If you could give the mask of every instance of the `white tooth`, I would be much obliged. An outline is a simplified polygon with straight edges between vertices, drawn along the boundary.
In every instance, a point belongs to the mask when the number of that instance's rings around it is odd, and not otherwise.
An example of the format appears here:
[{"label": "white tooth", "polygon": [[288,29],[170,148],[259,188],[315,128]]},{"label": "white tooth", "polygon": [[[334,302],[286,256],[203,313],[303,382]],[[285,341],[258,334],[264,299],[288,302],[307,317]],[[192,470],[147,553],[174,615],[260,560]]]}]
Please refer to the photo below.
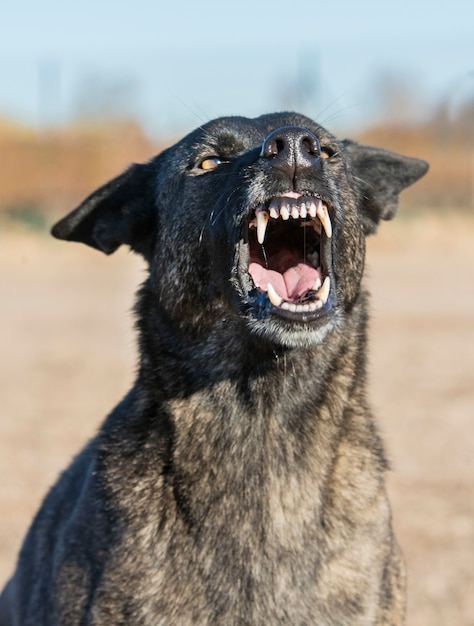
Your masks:
[{"label": "white tooth", "polygon": [[314,268],[318,268],[319,264],[319,252],[318,254],[317,250],[306,256],[306,260],[309,261]]},{"label": "white tooth", "polygon": [[315,281],[312,287],[311,286],[311,291],[318,291],[318,290],[321,286],[321,280],[319,276]]},{"label": "white tooth", "polygon": [[257,232],[257,237],[258,241],[261,245],[264,243],[267,224],[269,219],[269,214],[264,210],[259,208],[256,210]]},{"label": "white tooth", "polygon": [[285,301],[285,302],[282,303],[281,308],[292,312],[297,312],[298,307],[297,306],[296,304],[290,303],[289,303]]},{"label": "white tooth", "polygon": [[329,276],[327,276],[324,281],[322,286],[316,294],[318,299],[325,305],[328,299],[330,288],[330,280]]},{"label": "white tooth", "polygon": [[310,311],[313,312],[321,308],[322,308],[323,304],[322,301],[318,300],[314,301],[315,302],[310,303]]},{"label": "white tooth", "polygon": [[267,295],[270,301],[274,306],[279,307],[280,307],[283,302],[283,298],[277,293],[271,283],[267,283]]},{"label": "white tooth", "polygon": [[299,217],[299,210],[297,206],[298,205],[293,205],[291,209],[291,217],[294,219],[298,219]]},{"label": "white tooth", "polygon": [[304,219],[307,217],[307,213],[306,204],[304,203],[300,206],[299,211],[300,218]]},{"label": "white tooth", "polygon": [[286,205],[283,205],[280,210],[280,215],[282,218],[285,221],[289,219],[290,213]]},{"label": "white tooth", "polygon": [[309,204],[308,210],[311,217],[316,218],[317,213],[317,209],[316,205],[314,201],[310,201]]},{"label": "white tooth", "polygon": [[270,216],[274,219],[278,219],[279,215],[279,204],[278,200],[275,198],[270,202],[269,206],[269,210]]},{"label": "white tooth", "polygon": [[328,238],[331,238],[332,234],[332,226],[328,211],[327,206],[321,203],[318,206],[317,214],[323,226],[325,231]]}]

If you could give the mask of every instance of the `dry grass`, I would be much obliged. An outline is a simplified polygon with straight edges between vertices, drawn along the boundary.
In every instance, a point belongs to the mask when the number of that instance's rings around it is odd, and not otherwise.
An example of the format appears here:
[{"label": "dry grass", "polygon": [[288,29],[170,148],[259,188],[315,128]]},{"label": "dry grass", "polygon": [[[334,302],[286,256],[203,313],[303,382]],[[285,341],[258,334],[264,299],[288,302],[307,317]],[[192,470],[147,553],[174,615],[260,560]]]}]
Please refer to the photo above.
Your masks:
[{"label": "dry grass", "polygon": [[146,161],[161,148],[145,137],[141,128],[133,122],[101,125],[73,126],[60,130],[42,131],[32,130],[6,123],[0,119],[0,160],[2,164],[0,171],[0,211],[14,211],[25,207],[50,214],[65,213],[94,189],[122,171],[133,161]]},{"label": "dry grass", "polygon": [[[456,217],[412,219],[406,216],[384,226],[369,245],[368,278],[373,294],[371,396],[394,465],[389,484],[397,532],[409,566],[409,626],[474,626],[474,431],[472,427],[474,400],[474,294],[472,269],[474,260],[474,219]],[[104,415],[119,401],[133,379],[135,352],[130,311],[134,289],[142,275],[142,262],[122,250],[109,259],[83,246],[56,242],[45,237],[16,232],[0,236],[0,274],[2,286],[2,305],[0,381],[1,410],[0,435],[0,583],[9,576],[23,535],[48,486],[84,442],[94,433]]]}]

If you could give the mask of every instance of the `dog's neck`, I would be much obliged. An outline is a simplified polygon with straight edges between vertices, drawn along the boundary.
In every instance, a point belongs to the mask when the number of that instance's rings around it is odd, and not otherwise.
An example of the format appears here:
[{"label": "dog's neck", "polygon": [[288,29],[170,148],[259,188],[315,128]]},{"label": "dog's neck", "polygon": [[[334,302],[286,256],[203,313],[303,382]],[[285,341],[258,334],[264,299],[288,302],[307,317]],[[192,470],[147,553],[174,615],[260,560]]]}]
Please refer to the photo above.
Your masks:
[{"label": "dog's neck", "polygon": [[140,374],[148,383],[142,387],[155,390],[148,401],[153,405],[166,409],[173,437],[174,459],[182,464],[181,472],[193,471],[194,464],[229,472],[229,479],[235,485],[248,479],[246,472],[253,462],[279,463],[281,467],[295,468],[292,460],[306,456],[320,460],[323,467],[325,463],[325,449],[332,448],[328,439],[337,436],[350,410],[365,410],[365,373],[366,297],[364,293],[349,314],[342,329],[330,335],[324,343],[304,349],[286,349],[256,344],[255,340],[232,328],[226,333],[224,324],[212,326],[208,335],[195,337],[191,343],[188,336],[181,341],[179,335],[170,331],[169,319],[157,333],[159,314],[153,318],[154,329],[148,329],[149,312],[141,321],[142,334],[141,345],[142,360]]},{"label": "dog's neck", "polygon": [[[326,540],[321,530],[326,523],[325,514],[332,508],[329,476],[343,485],[367,482],[366,467],[384,468],[383,450],[365,404],[364,374],[365,305],[362,301],[351,314],[345,327],[324,345],[297,351],[270,351],[250,356],[244,340],[233,346],[219,346],[219,353],[214,342],[201,345],[195,353],[207,355],[207,359],[187,363],[167,353],[162,367],[162,350],[172,350],[169,336],[161,337],[162,343],[145,345],[139,377],[144,377],[124,402],[116,417],[111,416],[105,446],[111,455],[124,454],[124,450],[108,444],[107,439],[114,437],[116,418],[127,431],[127,456],[141,461],[123,466],[120,478],[113,473],[107,479],[109,491],[122,493],[124,484],[138,485],[147,497],[121,504],[130,526],[138,520],[149,529],[144,538],[154,537],[157,526],[163,527],[171,546],[175,536],[187,536],[189,555],[205,549],[207,563],[231,584],[237,574],[255,584],[266,569],[274,574],[275,563],[282,564],[287,554],[287,542],[291,540],[293,556],[304,571],[312,567],[307,547]],[[330,366],[321,369],[321,350],[331,353]],[[166,498],[166,514],[149,503],[160,502]],[[360,508],[368,497],[362,489],[356,503]],[[354,458],[350,464],[337,461],[342,448],[341,459]],[[374,493],[381,489],[376,473]]]}]

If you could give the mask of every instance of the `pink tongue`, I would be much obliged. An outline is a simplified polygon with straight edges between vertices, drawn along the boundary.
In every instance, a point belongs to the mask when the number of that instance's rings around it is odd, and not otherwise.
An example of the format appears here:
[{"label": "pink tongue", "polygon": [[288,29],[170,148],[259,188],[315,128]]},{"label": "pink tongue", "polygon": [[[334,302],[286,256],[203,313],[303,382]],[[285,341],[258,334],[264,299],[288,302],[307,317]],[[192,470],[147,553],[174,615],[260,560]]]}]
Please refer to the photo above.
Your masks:
[{"label": "pink tongue", "polygon": [[274,270],[268,270],[258,263],[250,263],[249,268],[249,272],[256,286],[266,291],[268,283],[271,283],[277,293],[283,298],[288,301],[296,301],[303,295],[312,288],[317,278],[320,277],[319,272],[311,266],[303,262],[299,262],[282,273]]}]

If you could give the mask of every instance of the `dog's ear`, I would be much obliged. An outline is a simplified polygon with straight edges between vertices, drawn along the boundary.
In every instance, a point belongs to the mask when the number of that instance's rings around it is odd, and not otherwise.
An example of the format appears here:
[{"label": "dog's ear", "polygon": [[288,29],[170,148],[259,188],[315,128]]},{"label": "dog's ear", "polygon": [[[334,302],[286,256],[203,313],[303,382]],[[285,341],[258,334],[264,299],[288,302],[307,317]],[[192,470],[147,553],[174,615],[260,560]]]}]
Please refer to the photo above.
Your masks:
[{"label": "dog's ear", "polygon": [[65,240],[82,242],[107,254],[111,254],[122,244],[129,245],[134,251],[142,254],[145,258],[149,259],[152,251],[155,216],[154,205],[154,173],[153,162],[145,164],[134,164],[127,170],[98,189],[85,199],[78,207],[54,225],[51,232],[54,237]]},{"label": "dog's ear", "polygon": [[398,206],[398,196],[401,191],[415,182],[427,172],[429,166],[425,161],[405,156],[385,149],[362,145],[352,141],[343,140],[344,150],[348,152],[351,158],[353,171],[361,191],[363,213],[367,235],[375,231],[380,220],[390,220],[395,216]]}]

